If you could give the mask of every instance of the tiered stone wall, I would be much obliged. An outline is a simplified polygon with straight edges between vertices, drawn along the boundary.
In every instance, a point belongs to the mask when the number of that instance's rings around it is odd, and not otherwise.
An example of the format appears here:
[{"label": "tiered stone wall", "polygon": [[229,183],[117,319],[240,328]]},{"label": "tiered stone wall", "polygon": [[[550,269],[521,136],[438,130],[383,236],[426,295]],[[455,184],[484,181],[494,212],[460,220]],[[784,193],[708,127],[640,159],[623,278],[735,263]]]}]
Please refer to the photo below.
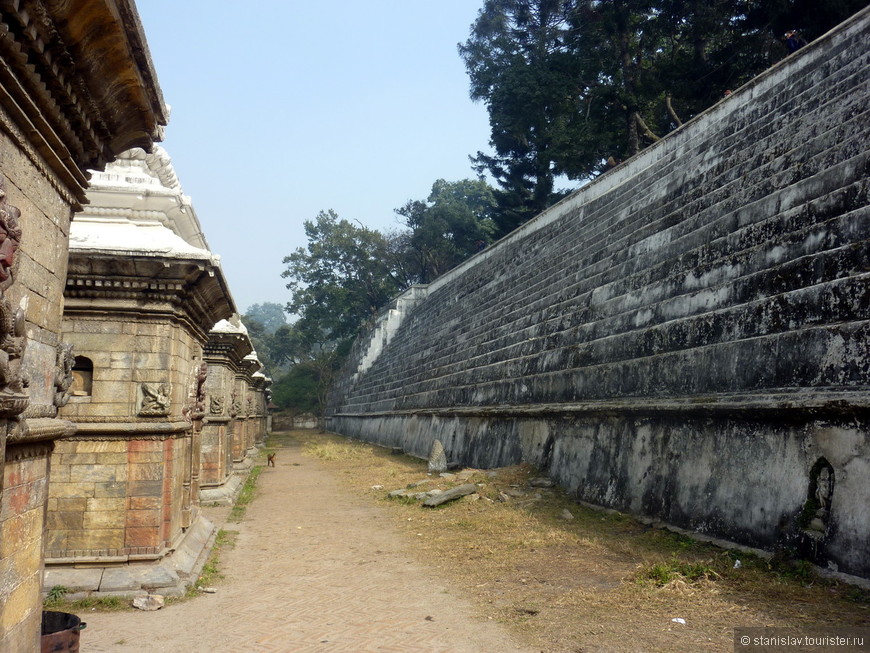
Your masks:
[{"label": "tiered stone wall", "polygon": [[441,439],[450,458],[474,466],[499,466],[526,460],[543,467],[580,500],[658,518],[670,524],[759,548],[792,547],[820,563],[851,574],[870,577],[870,445],[868,441],[870,366],[868,210],[870,15],[866,12],[789,58],[662,141],[582,189],[503,240],[425,288],[415,288],[386,312],[370,338],[361,337],[331,400],[331,429],[426,456],[433,439]]}]

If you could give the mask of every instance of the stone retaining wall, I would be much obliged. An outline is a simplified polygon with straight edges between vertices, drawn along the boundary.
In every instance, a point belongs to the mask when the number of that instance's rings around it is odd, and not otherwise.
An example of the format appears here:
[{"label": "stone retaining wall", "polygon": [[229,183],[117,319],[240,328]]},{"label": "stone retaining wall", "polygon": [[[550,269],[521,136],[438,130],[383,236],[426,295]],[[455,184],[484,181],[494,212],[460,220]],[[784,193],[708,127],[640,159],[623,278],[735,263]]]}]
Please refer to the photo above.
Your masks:
[{"label": "stone retaining wall", "polygon": [[413,288],[389,308],[368,335],[360,338],[330,401],[330,429],[425,456],[434,438],[442,440],[449,458],[474,466],[499,466],[526,460],[542,467],[581,500],[657,518],[670,524],[763,549],[791,547],[822,565],[870,578],[870,444],[867,437],[870,370],[870,264],[868,208],[870,13],[865,11],[756,79],[674,133],[576,193],[429,286]]}]

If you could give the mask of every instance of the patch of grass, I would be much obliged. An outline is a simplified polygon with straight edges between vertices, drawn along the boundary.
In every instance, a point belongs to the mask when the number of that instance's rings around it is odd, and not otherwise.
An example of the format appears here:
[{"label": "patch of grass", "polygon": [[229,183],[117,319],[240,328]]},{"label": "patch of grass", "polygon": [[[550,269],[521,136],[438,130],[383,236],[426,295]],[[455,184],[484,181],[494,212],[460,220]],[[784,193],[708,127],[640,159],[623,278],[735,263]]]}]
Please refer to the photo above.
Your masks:
[{"label": "patch of grass", "polygon": [[43,607],[51,610],[63,603],[65,595],[69,593],[69,589],[62,585],[54,585],[48,592],[43,602]]},{"label": "patch of grass", "polygon": [[371,454],[371,448],[367,446],[363,446],[358,443],[346,442],[339,442],[328,440],[316,442],[311,441],[306,443],[304,449],[304,453],[318,458],[322,460],[333,461],[344,461],[357,459]]},{"label": "patch of grass", "polygon": [[870,606],[870,590],[855,586],[849,586],[844,592],[844,598],[849,601],[857,604],[861,604]]},{"label": "patch of grass", "polygon": [[715,580],[721,577],[713,568],[710,563],[688,562],[673,558],[666,562],[661,562],[646,566],[639,571],[638,580],[643,584],[651,584],[661,588],[676,582],[692,584],[708,580]]},{"label": "patch of grass", "polygon": [[113,596],[107,597],[90,597],[73,601],[66,601],[61,604],[62,610],[73,613],[83,611],[90,611],[111,612],[132,609],[132,604],[131,600]]},{"label": "patch of grass", "polygon": [[238,531],[232,530],[219,529],[215,542],[215,548],[219,549],[226,548],[235,548],[236,539],[239,533]]},{"label": "patch of grass", "polygon": [[214,545],[197,581],[189,586],[181,599],[167,598],[167,605],[180,600],[185,600],[199,596],[202,588],[212,586],[218,581],[225,577],[221,570],[220,557],[223,550],[234,547],[238,531],[220,529],[216,536]]},{"label": "patch of grass", "polygon": [[263,469],[263,465],[257,465],[251,469],[247,478],[243,485],[235,504],[231,510],[227,521],[238,522],[243,518],[249,503],[254,499],[257,480]]},{"label": "patch of grass", "polygon": [[768,561],[768,568],[776,574],[782,579],[791,580],[806,585],[818,580],[818,576],[812,564],[808,561],[800,558],[792,551],[785,549],[776,552],[772,558]]}]

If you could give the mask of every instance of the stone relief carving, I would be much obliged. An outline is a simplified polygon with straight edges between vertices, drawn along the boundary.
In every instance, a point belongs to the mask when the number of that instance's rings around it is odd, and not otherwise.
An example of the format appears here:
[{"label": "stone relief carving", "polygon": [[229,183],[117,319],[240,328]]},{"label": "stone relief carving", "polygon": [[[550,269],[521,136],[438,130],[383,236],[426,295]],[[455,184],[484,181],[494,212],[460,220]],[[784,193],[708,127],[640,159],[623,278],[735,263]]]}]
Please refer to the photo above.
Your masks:
[{"label": "stone relief carving", "polygon": [[189,401],[182,411],[184,418],[189,422],[202,419],[205,414],[205,384],[208,374],[208,364],[204,362],[199,365],[194,374],[194,379],[191,387],[191,391],[188,397]]},{"label": "stone relief carving", "polygon": [[820,458],[813,466],[810,472],[810,481],[808,491],[808,498],[805,503],[801,518],[801,524],[804,534],[815,540],[824,539],[828,532],[830,521],[831,507],[834,489],[834,469],[825,458]]},{"label": "stone relief carving", "polygon": [[239,415],[242,411],[242,403],[236,392],[234,391],[231,397],[231,404],[230,413],[231,417],[235,417]]},{"label": "stone relief carving", "polygon": [[55,372],[55,394],[54,405],[58,408],[65,406],[68,402],[71,395],[71,388],[74,380],[74,376],[72,370],[75,364],[75,357],[73,351],[73,347],[71,343],[59,343],[57,350],[57,358]]},{"label": "stone relief carving", "polygon": [[7,203],[4,182],[0,178],[0,416],[7,417],[18,415],[27,407],[28,397],[25,389],[28,385],[21,372],[21,359],[26,345],[25,322],[25,313],[23,306],[13,309],[5,295],[5,291],[13,284],[15,255],[22,238],[22,231],[19,224],[20,211],[15,207]]},{"label": "stone relief carving", "polygon": [[150,385],[146,383],[140,384],[141,396],[141,404],[138,412],[139,416],[165,416],[169,414],[170,406],[170,385],[167,383],[162,383],[158,385]]},{"label": "stone relief carving", "polygon": [[221,415],[224,413],[225,403],[225,397],[221,396],[212,396],[210,399],[210,410],[211,414],[217,415]]}]

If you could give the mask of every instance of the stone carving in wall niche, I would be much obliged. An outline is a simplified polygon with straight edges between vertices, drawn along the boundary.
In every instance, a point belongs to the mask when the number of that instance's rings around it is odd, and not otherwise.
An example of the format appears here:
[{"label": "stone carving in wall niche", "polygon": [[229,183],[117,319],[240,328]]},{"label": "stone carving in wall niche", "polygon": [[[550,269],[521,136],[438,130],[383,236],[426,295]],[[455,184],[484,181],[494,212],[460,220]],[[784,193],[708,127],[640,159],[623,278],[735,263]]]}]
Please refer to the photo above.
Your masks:
[{"label": "stone carving in wall niche", "polygon": [[238,416],[242,411],[242,402],[238,397],[236,392],[232,392],[231,401],[230,416],[234,418]]},{"label": "stone carving in wall niche", "polygon": [[57,358],[55,372],[55,396],[54,403],[55,407],[60,408],[67,404],[71,395],[71,389],[74,379],[72,370],[75,364],[75,358],[72,344],[63,342],[59,344],[57,350]]},{"label": "stone carving in wall niche", "polygon": [[22,233],[19,223],[20,211],[15,207],[7,203],[4,182],[0,178],[0,417],[14,417],[25,410],[29,399],[26,391],[27,383],[21,372],[21,360],[26,344],[24,303],[17,308],[13,309],[5,295],[5,291],[13,284],[15,255],[21,241]]},{"label": "stone carving in wall niche", "polygon": [[834,469],[824,457],[818,459],[811,469],[808,496],[801,514],[800,523],[803,533],[812,539],[818,541],[823,539],[827,536],[830,525],[831,506],[834,492]]},{"label": "stone carving in wall niche", "polygon": [[156,416],[165,416],[169,414],[170,406],[170,385],[167,383],[162,383],[158,385],[151,385],[143,382],[140,386],[141,401],[138,415],[147,417]]},{"label": "stone carving in wall niche", "polygon": [[211,414],[217,415],[221,415],[224,413],[225,399],[223,396],[212,396],[210,399],[210,410]]},{"label": "stone carving in wall niche", "polygon": [[182,412],[187,421],[200,420],[205,416],[205,384],[208,374],[208,367],[207,363],[203,362],[198,367],[195,372],[188,403],[184,408]]}]

